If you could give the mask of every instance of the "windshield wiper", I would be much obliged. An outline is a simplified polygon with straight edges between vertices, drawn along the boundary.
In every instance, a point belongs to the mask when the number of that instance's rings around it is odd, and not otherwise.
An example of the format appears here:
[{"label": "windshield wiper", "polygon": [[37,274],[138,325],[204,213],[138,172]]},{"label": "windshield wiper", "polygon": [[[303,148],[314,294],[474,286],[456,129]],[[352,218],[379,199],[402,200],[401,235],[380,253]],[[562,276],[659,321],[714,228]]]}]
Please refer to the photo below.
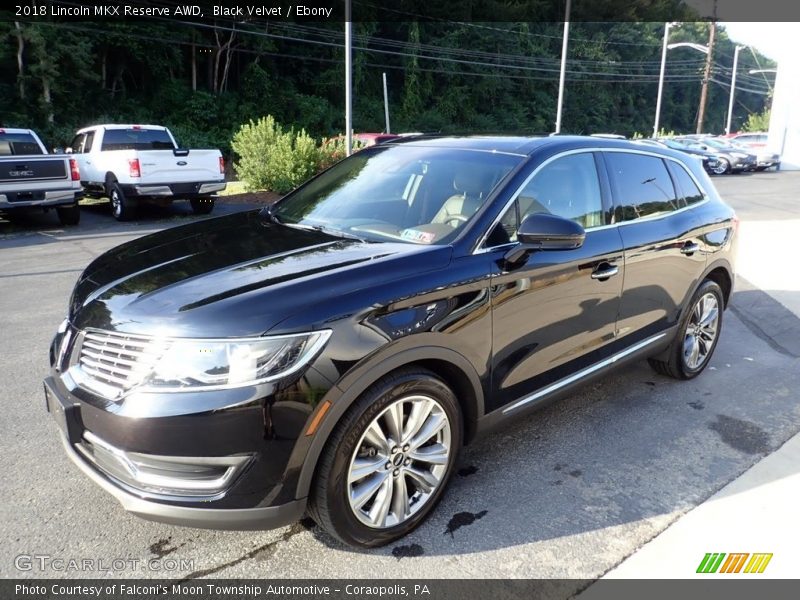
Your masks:
[{"label": "windshield wiper", "polygon": [[308,228],[318,231],[334,236],[339,237],[346,239],[359,240],[357,241],[365,242],[365,239],[354,234],[337,229],[322,225],[312,225]]}]

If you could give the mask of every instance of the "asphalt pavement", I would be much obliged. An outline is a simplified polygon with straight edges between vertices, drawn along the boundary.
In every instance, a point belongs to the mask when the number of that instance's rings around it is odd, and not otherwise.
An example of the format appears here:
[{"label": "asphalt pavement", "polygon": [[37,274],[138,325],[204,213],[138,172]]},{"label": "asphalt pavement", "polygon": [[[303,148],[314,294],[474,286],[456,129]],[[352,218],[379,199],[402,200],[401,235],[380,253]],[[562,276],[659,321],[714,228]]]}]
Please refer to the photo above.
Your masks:
[{"label": "asphalt pavement", "polygon": [[[52,335],[63,318],[69,293],[82,268],[103,251],[153,230],[194,220],[173,210],[148,216],[142,221],[120,226],[100,207],[87,210],[80,228],[63,230],[52,221],[0,224],[0,431],[0,465],[3,475],[0,504],[0,577],[242,577],[599,578],[800,431],[800,352],[782,332],[800,331],[800,320],[784,302],[745,279],[724,317],[722,337],[708,370],[696,380],[681,383],[655,374],[644,362],[625,368],[464,450],[449,490],[429,520],[406,539],[383,549],[361,552],[341,546],[307,520],[276,531],[228,532],[180,528],[144,521],[124,513],[115,500],[85,478],[67,459],[44,407],[41,380],[48,373],[47,350]],[[800,173],[767,173],[715,178],[716,186],[743,218],[743,228],[760,221],[800,220]],[[760,255],[763,261],[788,261],[755,242],[740,247],[741,254]],[[52,559],[96,559],[91,568],[57,569]],[[219,213],[248,207],[219,204]],[[779,332],[769,325],[781,321]]]}]

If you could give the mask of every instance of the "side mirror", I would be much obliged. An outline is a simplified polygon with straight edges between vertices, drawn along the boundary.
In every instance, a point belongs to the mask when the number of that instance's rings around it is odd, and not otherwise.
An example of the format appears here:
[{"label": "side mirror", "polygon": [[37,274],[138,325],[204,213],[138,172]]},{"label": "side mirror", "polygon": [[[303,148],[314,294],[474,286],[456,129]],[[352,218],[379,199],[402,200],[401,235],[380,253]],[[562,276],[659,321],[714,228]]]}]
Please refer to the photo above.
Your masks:
[{"label": "side mirror", "polygon": [[535,213],[527,216],[521,223],[517,232],[517,238],[520,243],[505,254],[504,260],[511,265],[519,262],[532,252],[537,251],[571,250],[581,247],[585,239],[585,231],[582,226],[574,221],[555,215],[547,213]]}]

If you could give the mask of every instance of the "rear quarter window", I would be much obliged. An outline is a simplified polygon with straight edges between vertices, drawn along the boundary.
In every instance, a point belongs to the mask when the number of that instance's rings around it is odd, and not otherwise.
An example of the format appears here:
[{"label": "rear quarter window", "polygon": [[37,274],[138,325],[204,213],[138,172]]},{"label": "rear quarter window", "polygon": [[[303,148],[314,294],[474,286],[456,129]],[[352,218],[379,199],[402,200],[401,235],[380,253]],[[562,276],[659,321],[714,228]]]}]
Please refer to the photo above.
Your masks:
[{"label": "rear quarter window", "polygon": [[695,181],[690,175],[684,166],[677,163],[671,163],[671,169],[678,191],[679,206],[682,208],[688,206],[699,203],[705,198],[705,194],[698,186]]}]

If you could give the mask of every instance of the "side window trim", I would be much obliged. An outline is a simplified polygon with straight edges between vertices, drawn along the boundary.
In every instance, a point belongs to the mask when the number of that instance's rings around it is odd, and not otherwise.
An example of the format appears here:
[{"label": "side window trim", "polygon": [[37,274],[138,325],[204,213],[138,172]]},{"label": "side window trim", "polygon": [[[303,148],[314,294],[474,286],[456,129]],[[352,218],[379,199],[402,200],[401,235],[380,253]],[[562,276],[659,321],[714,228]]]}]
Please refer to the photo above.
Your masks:
[{"label": "side window trim", "polygon": [[[491,246],[485,245],[491,233],[500,221],[502,217],[536,173],[548,163],[560,157],[580,153],[591,152],[595,154],[597,164],[602,165],[602,169],[598,168],[601,190],[605,204],[604,183],[607,187],[609,204],[608,209],[611,214],[611,223],[601,226],[590,228],[586,231],[600,230],[604,228],[619,227],[643,221],[652,221],[662,219],[684,211],[691,210],[703,205],[709,201],[710,197],[705,188],[690,169],[684,167],[681,161],[673,157],[638,149],[593,147],[570,150],[551,156],[532,170],[518,187],[494,220],[480,238],[472,254],[486,253],[515,245],[518,242],[510,242],[499,245]],[[619,205],[614,189],[611,185],[610,169],[605,155],[611,152],[625,152],[644,155],[662,159],[665,163],[671,178],[670,163],[677,163],[684,168],[703,194],[705,198],[700,202],[696,203],[664,215],[653,215],[630,221],[615,222],[616,209]]]},{"label": "side window trim", "polygon": [[506,204],[482,236],[478,245],[473,253],[489,252],[495,249],[507,247],[519,243],[513,241],[498,245],[490,246],[485,245],[495,228],[499,225],[507,211],[513,206],[515,207],[517,224],[519,225],[520,217],[518,200],[520,195],[526,188],[530,182],[543,168],[561,158],[581,154],[592,154],[594,161],[599,186],[605,224],[599,226],[587,228],[587,232],[610,226],[608,214],[614,215],[614,211],[610,191],[607,187],[608,183],[604,181],[604,166],[601,162],[599,149],[593,148],[580,148],[559,153],[549,157],[535,167],[525,178],[510,197]]}]

